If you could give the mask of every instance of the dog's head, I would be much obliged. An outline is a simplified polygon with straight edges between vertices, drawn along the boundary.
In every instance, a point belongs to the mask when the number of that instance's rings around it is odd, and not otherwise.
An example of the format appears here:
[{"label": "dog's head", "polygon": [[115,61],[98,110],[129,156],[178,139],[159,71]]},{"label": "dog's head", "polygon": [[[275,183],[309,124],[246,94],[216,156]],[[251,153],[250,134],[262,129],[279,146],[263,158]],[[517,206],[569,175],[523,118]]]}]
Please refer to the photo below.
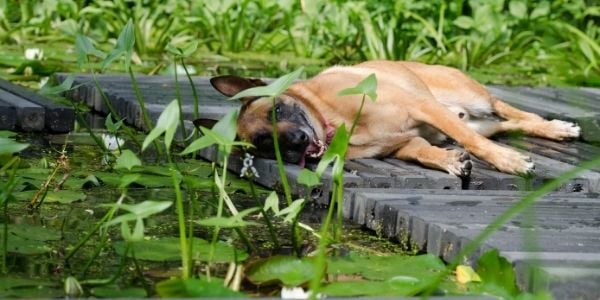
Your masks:
[{"label": "dog's head", "polygon": [[[290,90],[288,90],[274,100],[267,97],[247,97],[241,99],[242,105],[238,119],[237,135],[241,140],[252,143],[256,148],[252,151],[258,156],[268,158],[275,158],[272,121],[274,116],[278,135],[278,141],[283,160],[287,162],[303,165],[306,157],[320,157],[325,150],[328,140],[327,126],[318,111],[307,101]],[[260,79],[249,79],[230,75],[211,78],[210,82],[215,89],[227,96],[232,96],[246,89],[258,86],[263,86],[267,84]]]}]

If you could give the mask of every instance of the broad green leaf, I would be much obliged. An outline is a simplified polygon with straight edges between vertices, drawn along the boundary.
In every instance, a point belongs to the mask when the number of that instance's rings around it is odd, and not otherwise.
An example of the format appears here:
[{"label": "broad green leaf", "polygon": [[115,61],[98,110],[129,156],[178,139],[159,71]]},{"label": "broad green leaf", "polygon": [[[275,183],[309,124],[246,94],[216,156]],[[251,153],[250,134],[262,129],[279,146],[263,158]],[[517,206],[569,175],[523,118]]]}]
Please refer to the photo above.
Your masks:
[{"label": "broad green leaf", "polygon": [[180,153],[180,155],[184,155],[192,153],[203,149],[212,145],[216,143],[216,141],[212,137],[205,135],[204,135],[193,142]]},{"label": "broad green leaf", "polygon": [[349,137],[344,122],[338,128],[332,140],[330,145],[326,151],[323,155],[316,168],[315,172],[320,178],[330,163],[335,162],[334,167],[332,171],[334,176],[343,170],[343,161],[345,157],[348,146]]},{"label": "broad green leaf", "polygon": [[160,297],[167,298],[184,298],[207,297],[211,298],[222,297],[244,297],[245,295],[239,292],[236,292],[224,286],[222,280],[216,280],[208,281],[204,279],[184,279],[174,278],[176,279],[171,279],[160,282],[156,285],[156,291]]},{"label": "broad green leaf", "polygon": [[167,45],[165,49],[166,50],[172,54],[173,54],[179,57],[187,57],[191,55],[195,52],[196,52],[198,45],[198,41],[194,41],[184,47],[178,47],[174,45],[170,44]]},{"label": "broad green leaf", "polygon": [[275,214],[279,213],[279,199],[277,193],[273,190],[265,200],[264,206],[263,210],[266,212],[270,210],[272,210]]},{"label": "broad green leaf", "polygon": [[17,133],[10,131],[4,130],[0,130],[0,138],[9,138],[13,137],[17,135]]},{"label": "broad green leaf", "polygon": [[285,222],[292,222],[301,211],[303,206],[304,200],[305,199],[297,199],[292,202],[289,206],[279,211],[279,212],[274,215],[279,216],[285,216],[284,221]]},{"label": "broad green leaf", "polygon": [[492,249],[481,256],[477,262],[477,271],[484,285],[494,285],[501,288],[511,295],[514,296],[518,294],[519,290],[516,284],[516,277],[511,264],[509,261],[500,255],[497,249]]},{"label": "broad green leaf", "polygon": [[134,27],[131,19],[129,19],[127,23],[121,32],[118,38],[115,46],[111,52],[107,55],[102,64],[102,70],[105,70],[109,64],[119,57],[124,54],[125,58],[124,62],[125,70],[129,70],[129,68],[133,51],[133,47],[135,42]]},{"label": "broad green leaf", "polygon": [[252,97],[265,96],[274,97],[279,95],[283,93],[294,81],[298,79],[303,71],[303,68],[299,68],[299,69],[293,72],[280,77],[267,86],[260,86],[248,89],[242,91],[230,98],[230,100],[242,98],[247,97]]},{"label": "broad green leaf", "polygon": [[512,16],[513,16],[518,19],[523,19],[527,17],[527,5],[525,1],[523,0],[511,0],[509,3],[509,10]]},{"label": "broad green leaf", "polygon": [[130,150],[128,149],[124,149],[121,154],[116,160],[115,170],[116,169],[124,169],[131,170],[133,167],[142,165],[142,163],[138,157]]},{"label": "broad green leaf", "polygon": [[90,292],[93,296],[103,298],[109,298],[113,299],[120,298],[145,298],[148,296],[145,289],[137,287],[131,287],[121,288],[116,285],[111,286],[100,286],[92,288]]},{"label": "broad green leaf", "polygon": [[375,102],[377,97],[377,80],[375,74],[371,74],[357,84],[355,87],[347,88],[338,92],[338,96],[355,95],[359,94],[360,95],[364,94],[368,96],[371,100],[371,101]]},{"label": "broad green leaf", "polygon": [[76,36],[75,45],[76,51],[78,64],[80,68],[88,61],[87,58],[88,55],[92,55],[102,59],[106,57],[105,53],[95,48],[91,40],[87,37],[83,35],[79,34]]},{"label": "broad green leaf", "polygon": [[[141,260],[156,261],[181,261],[181,255],[179,238],[175,237],[165,237],[158,239],[138,241],[131,244],[136,258]],[[211,261],[216,263],[223,262],[244,261],[249,255],[242,250],[236,249],[230,245],[223,242],[216,242],[215,249]],[[207,261],[211,247],[209,242],[205,240],[193,238],[193,251],[192,255],[193,259],[201,261]],[[122,241],[114,242],[114,247],[117,254],[123,255],[126,247],[126,243]],[[132,253],[128,251],[128,256],[131,257]]]},{"label": "broad green leaf", "polygon": [[431,255],[408,256],[404,255],[378,256],[359,256],[354,254],[346,257],[331,258],[329,262],[328,273],[334,275],[359,275],[366,279],[375,280],[388,280],[393,278],[412,277],[417,279],[424,284],[440,273],[445,270],[445,265],[438,257]]},{"label": "broad green leaf", "polygon": [[45,241],[60,240],[62,236],[60,232],[52,228],[36,226],[24,224],[8,224],[8,230],[9,234],[25,239],[39,241]]},{"label": "broad green leaf", "polygon": [[242,211],[235,215],[230,217],[211,217],[199,220],[197,223],[204,226],[209,226],[225,228],[246,227],[246,226],[257,225],[257,223],[255,222],[244,221],[243,218],[250,214],[259,210],[259,208],[251,208]]},{"label": "broad green leaf", "polygon": [[[159,213],[170,207],[173,203],[170,201],[155,201],[147,200],[140,203],[131,205],[129,204],[106,204],[101,206],[106,206],[110,207],[117,206],[119,208],[129,212],[135,216],[141,218],[145,218],[151,215]],[[104,225],[107,226],[118,223],[121,221],[118,219],[124,216],[120,216],[108,222]]]},{"label": "broad green leaf", "polygon": [[302,169],[298,175],[298,180],[297,178],[298,183],[302,184],[308,187],[311,187],[316,186],[321,184],[321,182],[318,175],[314,172],[310,170],[305,168],[306,169]]},{"label": "broad green leaf", "polygon": [[340,297],[374,296],[412,296],[420,292],[423,288],[419,281],[414,278],[406,277],[405,278],[391,279],[384,281],[349,281],[333,282],[326,285],[319,292],[329,296]]},{"label": "broad green leaf", "polygon": [[65,80],[60,84],[55,86],[50,87],[48,84],[44,85],[40,90],[39,93],[43,95],[58,95],[62,93],[70,90],[73,88],[74,76],[73,74],[69,74]]},{"label": "broad green leaf", "polygon": [[56,283],[48,281],[42,280],[39,278],[32,279],[26,278],[16,278],[5,276],[4,275],[0,281],[0,290],[15,288],[32,287],[51,286],[55,286]]},{"label": "broad green leaf", "polygon": [[550,12],[550,3],[547,1],[541,1],[537,3],[533,9],[533,10],[530,15],[530,19],[534,19],[542,17],[548,16]]},{"label": "broad green leaf", "polygon": [[123,119],[115,123],[113,120],[112,115],[113,114],[109,113],[106,118],[105,122],[105,126],[106,128],[109,132],[114,134],[115,133],[119,130],[123,123]]},{"label": "broad green leaf", "polygon": [[[32,239],[15,235],[9,232],[7,242],[7,252],[28,255],[33,255],[46,253],[52,250],[49,246],[46,245],[44,241]],[[4,231],[3,228],[0,232],[0,240],[4,240]],[[36,228],[32,226],[32,231]]]},{"label": "broad green leaf", "polygon": [[0,138],[0,155],[4,155],[16,153],[21,151],[29,147],[29,144],[21,143],[19,143],[9,138],[1,137]]},{"label": "broad green leaf", "polygon": [[225,141],[230,143],[233,142],[236,136],[237,125],[237,121],[239,110],[237,109],[232,109],[221,119],[211,128],[212,131],[218,134],[225,139]]},{"label": "broad green leaf", "polygon": [[179,112],[178,104],[175,98],[165,109],[161,114],[158,119],[157,123],[147,136],[144,141],[142,146],[142,150],[146,150],[144,149],[157,138],[165,132],[164,142],[168,150],[170,148],[178,123],[180,117]]},{"label": "broad green leaf", "polygon": [[[76,191],[66,190],[62,190],[56,191],[50,190],[45,194],[44,202],[49,203],[58,203],[67,204],[78,201],[82,201],[86,199],[86,194]],[[32,199],[36,191],[30,190],[31,191],[26,191],[14,193],[15,198],[20,201],[28,201]]]},{"label": "broad green leaf", "polygon": [[118,184],[119,188],[123,189],[128,187],[131,183],[136,182],[142,176],[139,174],[124,174],[126,175],[116,177],[117,181],[118,179]]},{"label": "broad green leaf", "polygon": [[470,17],[466,16],[460,16],[454,20],[453,24],[463,29],[470,29],[472,28],[474,24],[474,20]]},{"label": "broad green leaf", "polygon": [[299,258],[291,256],[274,256],[254,262],[246,268],[246,273],[247,277],[252,283],[257,284],[281,283],[286,286],[297,286],[307,282],[312,278],[317,275],[318,271],[314,260],[307,258]]}]

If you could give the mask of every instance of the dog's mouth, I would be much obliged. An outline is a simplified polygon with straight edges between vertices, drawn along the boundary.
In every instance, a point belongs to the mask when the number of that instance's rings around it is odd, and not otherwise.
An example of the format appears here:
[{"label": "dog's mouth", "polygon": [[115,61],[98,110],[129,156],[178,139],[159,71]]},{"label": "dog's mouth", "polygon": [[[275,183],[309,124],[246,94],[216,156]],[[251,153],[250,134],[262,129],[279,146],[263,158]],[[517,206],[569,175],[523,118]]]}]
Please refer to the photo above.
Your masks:
[{"label": "dog's mouth", "polygon": [[316,133],[315,129],[311,126],[309,126],[312,132],[309,135],[311,140],[304,152],[304,155],[300,159],[298,163],[300,167],[304,167],[306,160],[306,158],[311,159],[317,159],[323,156],[323,155],[327,150],[330,143],[334,135],[335,129],[327,124],[325,124],[325,134],[326,132],[325,140],[319,138]]}]

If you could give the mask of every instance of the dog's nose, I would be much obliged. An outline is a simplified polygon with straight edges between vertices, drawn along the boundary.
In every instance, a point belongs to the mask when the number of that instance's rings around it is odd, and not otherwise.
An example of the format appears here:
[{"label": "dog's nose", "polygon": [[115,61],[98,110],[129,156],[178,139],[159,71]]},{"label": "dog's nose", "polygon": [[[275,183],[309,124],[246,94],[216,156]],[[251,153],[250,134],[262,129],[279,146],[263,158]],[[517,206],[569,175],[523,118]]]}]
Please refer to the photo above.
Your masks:
[{"label": "dog's nose", "polygon": [[302,130],[296,130],[292,131],[288,131],[287,137],[289,144],[294,145],[306,145],[308,142],[308,135]]}]

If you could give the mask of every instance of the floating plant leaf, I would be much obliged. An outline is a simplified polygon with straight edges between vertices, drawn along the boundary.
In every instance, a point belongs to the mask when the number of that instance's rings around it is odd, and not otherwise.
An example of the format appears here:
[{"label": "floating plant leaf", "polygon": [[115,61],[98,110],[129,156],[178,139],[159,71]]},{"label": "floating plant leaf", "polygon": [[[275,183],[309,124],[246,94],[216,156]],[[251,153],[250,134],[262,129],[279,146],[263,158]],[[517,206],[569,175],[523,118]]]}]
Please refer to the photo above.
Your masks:
[{"label": "floating plant leaf", "polygon": [[299,258],[291,256],[274,256],[254,262],[251,265],[247,267],[246,274],[249,280],[255,284],[264,284],[278,282],[286,286],[297,286],[307,282],[318,273],[316,265],[313,259],[307,258]]},{"label": "floating plant leaf", "polygon": [[414,295],[422,290],[422,286],[419,285],[419,280],[409,277],[408,278],[396,279],[392,279],[385,281],[347,281],[333,282],[324,286],[320,291],[320,293],[330,296],[345,297],[368,296],[410,296]]},{"label": "floating plant leaf", "polygon": [[244,297],[244,294],[232,290],[225,287],[222,280],[215,279],[214,277],[212,281],[208,281],[204,279],[182,279],[177,278],[159,282],[156,286],[156,290],[159,296],[166,298],[181,298],[204,297]]},{"label": "floating plant leaf", "polygon": [[[152,261],[177,261],[181,260],[179,238],[168,237],[157,239],[140,241],[132,244],[133,250],[137,259]],[[236,249],[226,243],[220,242],[216,242],[212,262],[231,262],[237,259],[238,262],[246,259],[249,255],[242,250]],[[204,261],[208,260],[210,248],[210,243],[201,239],[194,239],[193,250],[192,257],[197,260]],[[123,255],[125,248],[125,242],[119,241],[113,244],[118,255]],[[131,256],[131,252],[128,252],[128,256]]]},{"label": "floating plant leaf", "polygon": [[[60,190],[58,191],[48,191],[45,195],[44,202],[49,203],[59,203],[66,204],[78,201],[82,201],[86,199],[86,194],[77,191],[67,190]],[[30,190],[30,191],[17,192],[13,194],[16,199],[20,201],[27,201],[32,199],[37,191]]]},{"label": "floating plant leaf", "polygon": [[91,294],[96,297],[117,299],[118,298],[144,298],[148,296],[145,289],[137,287],[120,288],[117,286],[98,286],[90,290]]},{"label": "floating plant leaf", "polygon": [[380,256],[365,256],[351,255],[349,256],[330,259],[328,270],[330,274],[336,274],[359,275],[367,279],[378,280],[387,280],[394,277],[401,276],[407,276],[414,277],[420,280],[429,279],[445,269],[445,265],[438,257],[431,255],[408,256],[404,255]]},{"label": "floating plant leaf", "polygon": [[142,163],[138,157],[130,150],[125,148],[116,160],[115,170],[116,169],[123,169],[132,170],[133,167],[142,165]]}]

